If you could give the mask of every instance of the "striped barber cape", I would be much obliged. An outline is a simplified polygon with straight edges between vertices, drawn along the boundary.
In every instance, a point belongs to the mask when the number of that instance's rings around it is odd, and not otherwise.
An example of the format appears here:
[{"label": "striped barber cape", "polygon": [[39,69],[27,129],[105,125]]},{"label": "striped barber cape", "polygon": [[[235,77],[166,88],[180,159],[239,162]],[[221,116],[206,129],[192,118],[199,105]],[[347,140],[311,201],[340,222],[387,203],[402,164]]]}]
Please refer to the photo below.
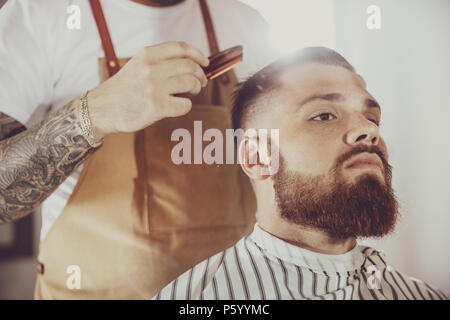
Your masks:
[{"label": "striped barber cape", "polygon": [[205,260],[183,274],[169,284],[155,296],[153,300],[212,300],[263,300],[278,299],[301,300],[307,299],[338,300],[411,300],[420,299],[447,300],[446,295],[424,282],[405,275],[387,265],[385,254],[370,247],[357,245],[350,251],[341,255],[329,255],[316,253],[290,244],[266,232],[256,224],[252,233],[243,238],[232,247]]}]

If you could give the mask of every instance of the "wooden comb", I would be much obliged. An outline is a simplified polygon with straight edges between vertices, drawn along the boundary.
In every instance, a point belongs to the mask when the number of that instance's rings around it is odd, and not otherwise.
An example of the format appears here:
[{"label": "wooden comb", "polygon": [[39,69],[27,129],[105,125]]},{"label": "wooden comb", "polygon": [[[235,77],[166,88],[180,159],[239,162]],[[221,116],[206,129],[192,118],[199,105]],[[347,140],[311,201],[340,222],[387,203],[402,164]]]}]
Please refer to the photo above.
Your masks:
[{"label": "wooden comb", "polygon": [[243,46],[239,45],[217,53],[213,55],[208,58],[210,62],[208,66],[203,69],[208,80],[214,79],[236,66],[240,62],[243,60]]}]

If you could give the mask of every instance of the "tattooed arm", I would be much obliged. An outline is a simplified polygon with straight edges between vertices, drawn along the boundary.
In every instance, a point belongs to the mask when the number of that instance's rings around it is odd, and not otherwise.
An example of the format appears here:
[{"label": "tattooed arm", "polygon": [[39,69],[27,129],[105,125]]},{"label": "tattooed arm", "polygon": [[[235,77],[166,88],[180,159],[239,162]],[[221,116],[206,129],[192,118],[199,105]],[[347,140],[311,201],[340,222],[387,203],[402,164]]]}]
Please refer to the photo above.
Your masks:
[{"label": "tattooed arm", "polygon": [[2,113],[0,115],[0,224],[16,220],[30,213],[48,197],[95,149],[90,147],[83,135],[78,123],[78,108],[79,100],[78,99],[55,111],[38,124],[26,130],[18,122]]}]

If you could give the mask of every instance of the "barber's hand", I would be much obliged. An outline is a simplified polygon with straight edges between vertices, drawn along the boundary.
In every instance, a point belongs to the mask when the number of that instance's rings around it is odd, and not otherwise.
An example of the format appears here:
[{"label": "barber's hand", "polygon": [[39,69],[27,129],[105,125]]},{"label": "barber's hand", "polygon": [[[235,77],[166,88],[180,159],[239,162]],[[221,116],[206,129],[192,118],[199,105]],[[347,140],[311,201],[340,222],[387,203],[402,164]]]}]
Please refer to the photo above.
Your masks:
[{"label": "barber's hand", "polygon": [[199,50],[183,42],[168,42],[157,45],[143,48],[115,75],[88,93],[88,101],[90,117],[96,140],[109,133],[126,132],[134,132],[144,128],[157,121],[167,117],[175,117],[183,115],[191,110],[192,103],[188,96],[196,95],[208,83],[201,66],[207,66],[209,61]]}]

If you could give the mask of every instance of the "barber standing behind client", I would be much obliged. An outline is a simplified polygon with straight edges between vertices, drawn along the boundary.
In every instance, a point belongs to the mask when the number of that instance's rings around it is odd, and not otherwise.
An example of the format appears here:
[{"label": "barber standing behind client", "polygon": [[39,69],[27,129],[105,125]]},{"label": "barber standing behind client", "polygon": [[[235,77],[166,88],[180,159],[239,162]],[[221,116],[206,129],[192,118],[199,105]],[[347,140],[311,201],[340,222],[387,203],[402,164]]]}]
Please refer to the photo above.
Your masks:
[{"label": "barber standing behind client", "polygon": [[[266,27],[258,13],[238,1],[173,0],[59,1],[17,1],[9,0],[0,12],[0,223],[11,222],[29,214],[42,203],[42,225],[36,298],[45,299],[101,298],[130,299],[149,298],[181,273],[207,257],[228,247],[251,230],[255,217],[255,200],[248,181],[236,165],[175,165],[170,157],[174,144],[170,136],[175,129],[184,128],[192,133],[194,120],[201,120],[204,128],[231,129],[230,96],[238,77],[245,77],[265,65],[270,60],[264,39]],[[244,45],[244,64],[208,82],[202,69],[208,64],[207,56],[236,45]],[[81,29],[68,29],[66,10],[72,4],[80,9]],[[70,270],[79,270],[79,281],[70,282]]]}]

